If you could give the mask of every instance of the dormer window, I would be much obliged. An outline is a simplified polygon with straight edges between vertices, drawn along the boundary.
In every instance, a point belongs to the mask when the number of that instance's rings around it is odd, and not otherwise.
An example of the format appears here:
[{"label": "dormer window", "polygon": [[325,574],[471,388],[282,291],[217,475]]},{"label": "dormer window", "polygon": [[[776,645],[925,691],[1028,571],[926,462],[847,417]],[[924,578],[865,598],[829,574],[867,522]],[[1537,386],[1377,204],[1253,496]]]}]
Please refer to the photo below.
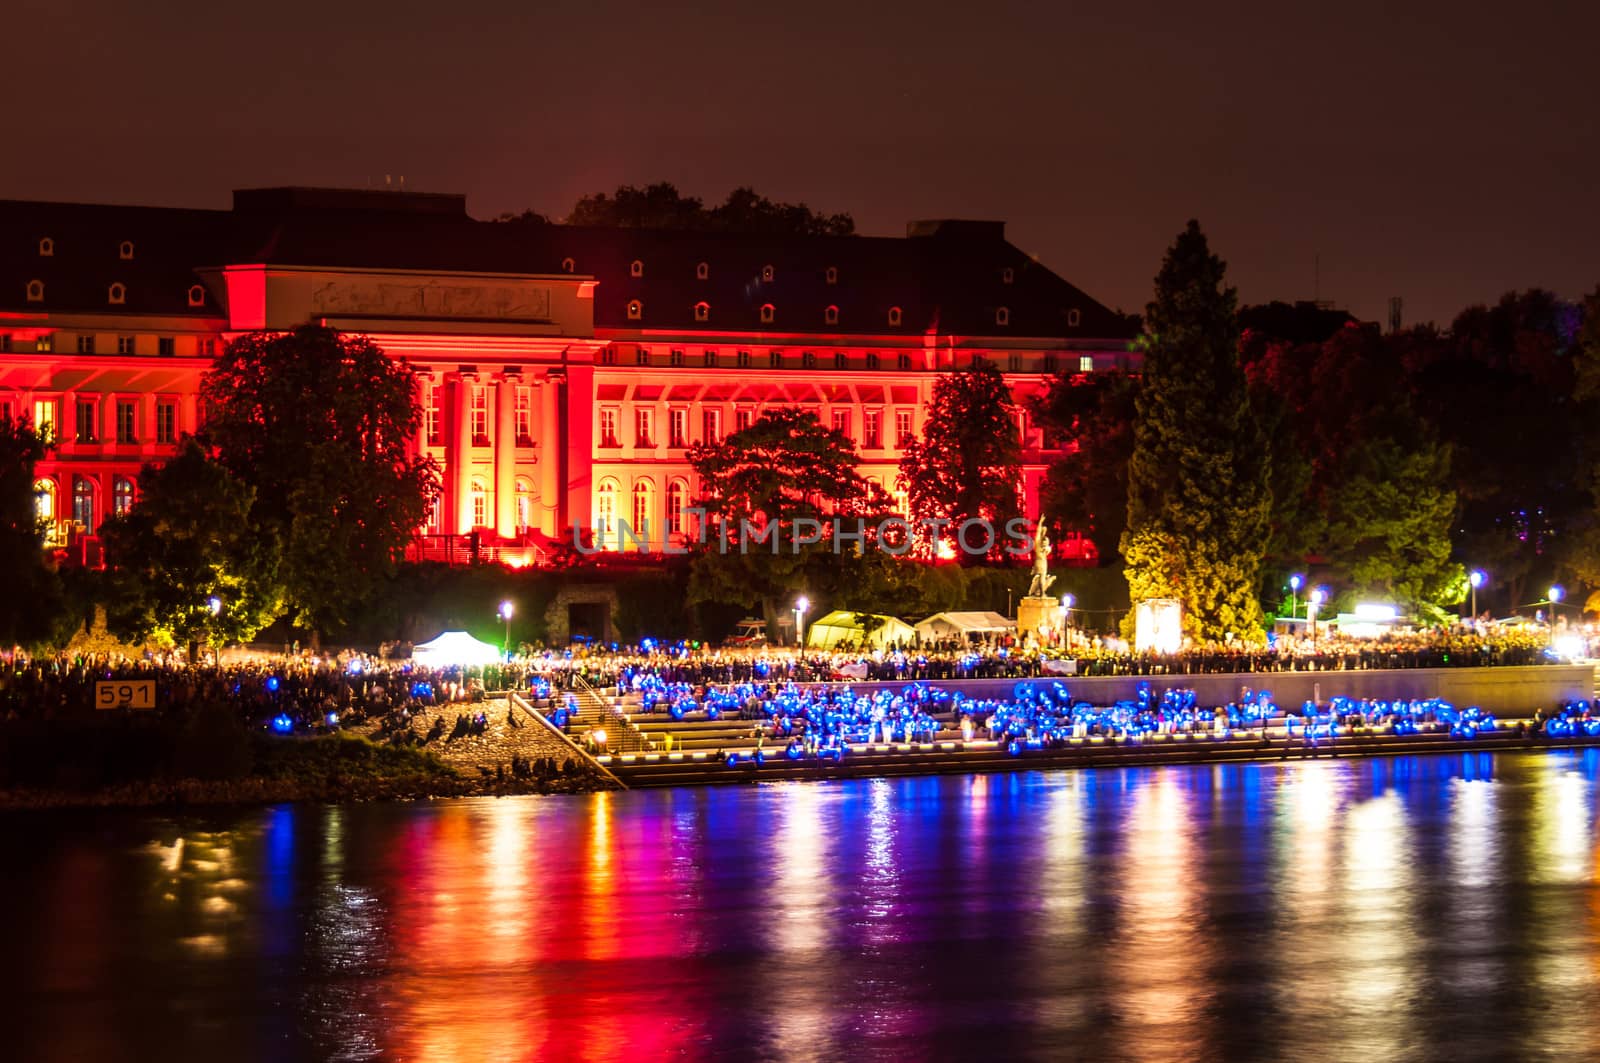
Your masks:
[{"label": "dormer window", "polygon": [[54,251],[54,244],[53,239],[47,237],[40,239],[38,247],[38,253],[40,257],[53,257]]},{"label": "dormer window", "polygon": [[42,302],[44,298],[44,283],[40,280],[35,279],[28,282],[26,289],[26,299],[30,302]]},{"label": "dormer window", "polygon": [[1068,327],[1073,328],[1079,327],[1081,323],[1081,312],[1077,309],[1070,309],[1067,314],[1067,321]]},{"label": "dormer window", "polygon": [[200,307],[205,305],[205,288],[201,285],[197,284],[189,287],[187,298],[188,306],[193,307]]},{"label": "dormer window", "polygon": [[825,310],[825,324],[830,325],[837,325],[839,316],[838,306],[830,305]]},{"label": "dormer window", "polygon": [[763,283],[770,283],[774,281],[775,277],[775,272],[774,267],[770,264],[762,266],[761,275],[761,279]]},{"label": "dormer window", "polygon": [[769,303],[763,305],[760,309],[760,321],[764,324],[769,324],[774,321],[775,311],[774,305]]},{"label": "dormer window", "polygon": [[892,327],[900,327],[903,317],[901,308],[897,307],[891,307],[888,312],[888,324]]},{"label": "dormer window", "polygon": [[828,266],[825,271],[825,283],[828,285],[836,285],[838,281],[838,272],[837,268],[833,266]]},{"label": "dormer window", "polygon": [[702,301],[695,304],[694,311],[694,320],[697,322],[707,322],[709,319],[709,303]]},{"label": "dormer window", "polygon": [[1010,318],[1009,309],[1005,307],[1000,307],[996,309],[995,318],[995,322],[997,326],[1004,327],[1009,326]]},{"label": "dormer window", "polygon": [[119,282],[110,285],[108,291],[108,302],[113,305],[121,305],[125,303],[126,299],[126,286]]},{"label": "dormer window", "polygon": [[630,276],[634,278],[642,278],[644,271],[644,266],[641,260],[633,260],[630,264]]},{"label": "dormer window", "polygon": [[124,260],[132,260],[134,257],[134,244],[130,241],[122,241],[119,246],[119,259]]},{"label": "dormer window", "polygon": [[626,310],[627,319],[631,321],[637,321],[642,320],[642,302],[638,300],[632,300],[628,302]]},{"label": "dormer window", "polygon": [[561,267],[563,272],[570,274],[575,272],[575,261],[572,257],[567,257],[562,260]]},{"label": "dormer window", "polygon": [[699,262],[696,267],[696,279],[703,281],[708,280],[709,276],[709,265],[705,262]]},{"label": "dormer window", "polygon": [[1009,285],[1014,283],[1014,269],[1010,267],[1006,267],[1001,270],[1001,279],[1003,284]]}]

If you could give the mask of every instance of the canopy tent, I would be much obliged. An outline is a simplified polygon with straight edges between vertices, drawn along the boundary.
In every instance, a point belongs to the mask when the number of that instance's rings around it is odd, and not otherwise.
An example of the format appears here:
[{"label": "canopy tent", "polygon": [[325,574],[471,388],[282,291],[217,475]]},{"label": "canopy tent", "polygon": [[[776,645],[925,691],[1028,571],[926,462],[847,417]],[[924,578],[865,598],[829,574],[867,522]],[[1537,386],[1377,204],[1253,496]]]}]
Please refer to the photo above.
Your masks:
[{"label": "canopy tent", "polygon": [[428,643],[419,644],[414,647],[412,658],[418,665],[433,667],[484,665],[498,662],[501,658],[501,648],[479,641],[464,631],[447,631]]},{"label": "canopy tent", "polygon": [[936,614],[916,624],[915,629],[922,641],[931,641],[948,638],[963,638],[974,635],[1001,634],[1016,631],[1016,622],[992,611],[955,611]]},{"label": "canopy tent", "polygon": [[806,644],[811,648],[832,649],[838,646],[866,646],[881,648],[892,642],[909,643],[914,640],[915,632],[911,625],[897,618],[874,614],[860,614],[871,617],[871,632],[867,634],[856,613],[844,610],[837,610],[818,618],[806,629]]}]

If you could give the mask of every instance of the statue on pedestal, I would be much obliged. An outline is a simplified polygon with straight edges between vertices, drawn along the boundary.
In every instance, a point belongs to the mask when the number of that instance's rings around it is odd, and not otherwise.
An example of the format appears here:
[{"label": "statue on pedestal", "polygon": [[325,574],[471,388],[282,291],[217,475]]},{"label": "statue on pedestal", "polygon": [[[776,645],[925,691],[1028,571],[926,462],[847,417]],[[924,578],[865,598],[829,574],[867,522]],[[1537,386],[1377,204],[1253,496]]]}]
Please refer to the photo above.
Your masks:
[{"label": "statue on pedestal", "polygon": [[1033,546],[1033,557],[1032,578],[1027,596],[1031,598],[1043,598],[1049,596],[1049,589],[1055,578],[1048,574],[1048,558],[1051,545],[1044,522],[1041,518],[1036,525]]}]

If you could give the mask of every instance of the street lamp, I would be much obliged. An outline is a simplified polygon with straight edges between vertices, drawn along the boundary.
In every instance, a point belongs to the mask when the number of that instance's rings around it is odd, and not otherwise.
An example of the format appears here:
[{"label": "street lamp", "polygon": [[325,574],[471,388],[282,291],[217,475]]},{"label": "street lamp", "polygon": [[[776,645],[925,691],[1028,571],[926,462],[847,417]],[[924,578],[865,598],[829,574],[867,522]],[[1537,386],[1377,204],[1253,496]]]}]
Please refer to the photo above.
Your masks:
[{"label": "street lamp", "polygon": [[1289,586],[1291,590],[1291,619],[1297,618],[1297,593],[1303,582],[1303,577],[1297,573],[1289,576]]},{"label": "street lamp", "polygon": [[1476,601],[1476,595],[1478,588],[1486,582],[1486,574],[1481,570],[1473,569],[1469,575],[1469,581],[1471,592],[1471,618],[1476,623],[1477,616]]},{"label": "street lamp", "polygon": [[1324,588],[1319,587],[1312,590],[1308,596],[1308,617],[1311,629],[1313,649],[1315,649],[1317,639],[1316,616],[1318,608],[1326,599],[1326,593]]},{"label": "street lamp", "polygon": [[503,648],[503,655],[509,659],[509,627],[514,611],[514,604],[509,600],[503,600],[500,604],[498,614],[499,618],[503,620],[505,625],[505,632]]},{"label": "street lamp", "polygon": [[213,596],[208,599],[208,605],[211,613],[214,617],[220,615],[222,603],[219,597]]},{"label": "street lamp", "polygon": [[796,618],[797,646],[802,649],[804,648],[804,614],[808,611],[810,604],[808,596],[802,595],[796,599],[794,610]]},{"label": "street lamp", "polygon": [[1555,645],[1556,627],[1556,612],[1557,606],[1564,596],[1564,589],[1559,585],[1552,585],[1547,593],[1550,607],[1550,637],[1551,647]]}]

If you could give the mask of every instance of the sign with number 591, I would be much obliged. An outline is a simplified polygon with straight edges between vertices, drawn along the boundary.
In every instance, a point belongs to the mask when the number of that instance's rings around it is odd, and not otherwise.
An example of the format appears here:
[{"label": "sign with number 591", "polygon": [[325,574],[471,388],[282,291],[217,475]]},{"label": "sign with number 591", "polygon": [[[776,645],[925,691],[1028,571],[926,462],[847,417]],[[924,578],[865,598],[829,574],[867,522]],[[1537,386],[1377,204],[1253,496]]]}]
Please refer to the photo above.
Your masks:
[{"label": "sign with number 591", "polygon": [[155,682],[151,679],[96,682],[95,707],[99,710],[112,710],[121,708],[142,709],[153,709],[155,705]]}]

